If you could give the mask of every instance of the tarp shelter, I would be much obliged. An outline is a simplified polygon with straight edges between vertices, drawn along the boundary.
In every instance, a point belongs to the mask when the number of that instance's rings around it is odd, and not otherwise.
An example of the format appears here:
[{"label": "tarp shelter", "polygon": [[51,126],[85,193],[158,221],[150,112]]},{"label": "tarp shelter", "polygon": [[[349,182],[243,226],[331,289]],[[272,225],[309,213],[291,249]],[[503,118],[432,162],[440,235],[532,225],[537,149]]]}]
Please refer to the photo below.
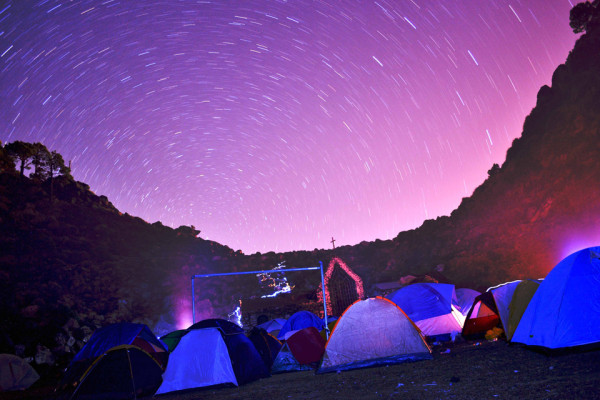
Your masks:
[{"label": "tarp shelter", "polygon": [[432,358],[430,350],[418,328],[402,310],[394,303],[387,299],[378,297],[357,301],[345,310],[339,319],[327,343],[324,355],[318,373],[382,365],[386,365],[410,361],[414,361]]},{"label": "tarp shelter", "polygon": [[291,316],[280,330],[278,336],[280,340],[284,339],[287,332],[291,331],[298,330],[309,327],[315,327],[319,331],[324,328],[324,324],[323,320],[313,313],[309,311],[298,311]]},{"label": "tarp shelter", "polygon": [[577,252],[570,255],[557,264],[548,274],[539,287],[529,303],[513,336],[511,341],[533,346],[537,346],[549,349],[558,349],[589,345],[597,346],[600,342],[600,247],[592,247]]},{"label": "tarp shelter", "polygon": [[153,395],[161,384],[163,370],[157,361],[145,351],[135,346],[128,345],[114,347],[97,357],[91,365],[80,376],[68,375],[73,379],[65,383],[60,389],[57,398],[65,398],[70,400],[115,399],[135,399]]},{"label": "tarp shelter", "polygon": [[221,332],[232,362],[233,369],[238,383],[240,385],[270,376],[268,369],[254,345],[245,334],[242,328],[232,322],[221,319],[206,319],[195,324],[187,329],[190,330],[209,328],[218,328]]},{"label": "tarp shelter", "polygon": [[216,328],[194,329],[182,337],[177,346],[171,354],[167,368],[163,375],[163,383],[155,394],[160,394],[175,391],[230,383],[237,386],[237,381],[227,347],[220,330]]},{"label": "tarp shelter", "polygon": [[404,287],[388,295],[387,298],[399,306],[417,326],[425,336],[449,340],[452,334],[459,334],[462,330],[464,317],[456,307],[457,303],[454,285],[450,284],[432,283],[416,283]]},{"label": "tarp shelter", "polygon": [[4,391],[23,390],[28,388],[40,378],[39,374],[34,369],[34,368],[21,358],[15,355],[9,354],[0,354],[0,392]]},{"label": "tarp shelter", "polygon": [[475,298],[481,294],[481,293],[475,290],[468,288],[457,288],[455,290],[458,308],[462,315],[466,317],[468,313],[473,305]]},{"label": "tarp shelter", "polygon": [[249,332],[248,337],[259,353],[268,370],[270,370],[273,363],[282,346],[281,342],[267,332],[266,330],[255,327]]},{"label": "tarp shelter", "polygon": [[536,280],[527,279],[520,282],[517,286],[513,294],[509,307],[509,315],[505,333],[507,340],[511,341],[513,335],[529,303],[540,285],[540,281]]},{"label": "tarp shelter", "polygon": [[496,286],[490,288],[475,299],[474,303],[465,320],[463,328],[462,335],[467,338],[471,338],[485,335],[485,332],[500,325],[504,330],[508,323],[509,311],[509,307],[512,296],[517,286],[521,281],[517,281],[509,282]]}]

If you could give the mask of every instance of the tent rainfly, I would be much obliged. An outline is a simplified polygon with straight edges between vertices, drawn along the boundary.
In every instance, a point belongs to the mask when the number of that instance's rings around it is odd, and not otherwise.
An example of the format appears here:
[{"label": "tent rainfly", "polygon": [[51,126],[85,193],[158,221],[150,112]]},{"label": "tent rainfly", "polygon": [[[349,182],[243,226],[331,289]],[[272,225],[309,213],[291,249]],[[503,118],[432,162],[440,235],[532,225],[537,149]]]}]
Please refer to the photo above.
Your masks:
[{"label": "tent rainfly", "polygon": [[234,385],[238,385],[229,354],[221,333],[217,328],[200,329],[192,330],[181,338],[177,346],[171,354],[167,368],[163,376],[163,382],[156,394],[228,383]]},{"label": "tent rainfly", "polygon": [[451,284],[431,283],[415,283],[404,287],[388,295],[387,298],[399,306],[417,326],[426,337],[435,338],[442,340],[450,340],[453,335],[461,334],[465,317],[459,312],[455,290],[455,286]]},{"label": "tent rainfly", "polygon": [[380,297],[357,301],[345,310],[339,319],[326,345],[325,352],[318,373],[367,367],[379,365],[385,365],[431,358],[431,351],[417,327],[401,309],[391,301]]}]

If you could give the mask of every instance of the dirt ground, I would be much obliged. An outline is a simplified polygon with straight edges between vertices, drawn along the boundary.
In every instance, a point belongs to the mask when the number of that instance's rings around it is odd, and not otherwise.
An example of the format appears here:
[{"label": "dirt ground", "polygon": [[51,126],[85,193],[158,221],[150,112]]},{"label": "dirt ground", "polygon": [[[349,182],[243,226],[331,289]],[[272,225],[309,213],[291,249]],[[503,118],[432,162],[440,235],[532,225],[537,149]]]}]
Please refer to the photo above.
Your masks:
[{"label": "dirt ground", "polygon": [[[280,374],[239,387],[198,389],[145,398],[145,400],[191,400],[200,399],[223,400],[262,399],[490,399],[600,399],[600,351],[591,351],[548,356],[501,340],[490,342],[485,340],[480,342],[467,342],[433,347],[433,359],[418,362],[316,375],[313,371],[295,372]],[[0,394],[0,399],[14,400],[18,399],[29,400],[52,399],[52,389],[46,382],[23,392]]]}]

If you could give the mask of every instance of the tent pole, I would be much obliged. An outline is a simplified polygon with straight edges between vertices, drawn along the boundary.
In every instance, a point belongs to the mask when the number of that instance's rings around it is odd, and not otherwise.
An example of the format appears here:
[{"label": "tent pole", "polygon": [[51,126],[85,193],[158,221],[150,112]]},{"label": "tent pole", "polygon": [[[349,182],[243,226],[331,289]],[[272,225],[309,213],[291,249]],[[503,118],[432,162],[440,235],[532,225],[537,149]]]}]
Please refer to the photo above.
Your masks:
[{"label": "tent pole", "polygon": [[207,274],[199,275],[193,275],[193,278],[201,278],[221,276],[231,276],[236,275],[255,274],[268,273],[289,272],[300,271],[317,270],[321,267],[308,267],[306,268],[293,268],[289,269],[271,270],[244,271],[240,272],[222,273]]},{"label": "tent pole", "polygon": [[[196,275],[192,275],[191,279],[192,303],[192,320],[195,324],[195,302],[194,279],[197,278],[204,278],[220,276],[224,276],[241,275],[250,274],[273,273],[280,273],[299,271],[319,270],[320,268],[323,294],[324,314],[325,320],[327,320],[327,316],[326,299],[324,281],[323,265],[322,261],[319,261],[320,267],[293,268],[289,269],[273,270],[244,271],[242,272],[220,273],[208,274]],[[326,334],[328,339],[329,333],[326,327]]]},{"label": "tent pole", "polygon": [[195,324],[195,300],[194,281],[194,276],[192,276],[191,281],[192,300],[192,323]]},{"label": "tent pole", "polygon": [[328,318],[327,313],[327,305],[326,307],[327,301],[326,296],[325,285],[324,280],[323,265],[322,261],[319,261],[320,265],[321,280],[322,286],[323,303],[324,311],[324,318],[325,326],[326,340],[330,339],[329,338]]}]

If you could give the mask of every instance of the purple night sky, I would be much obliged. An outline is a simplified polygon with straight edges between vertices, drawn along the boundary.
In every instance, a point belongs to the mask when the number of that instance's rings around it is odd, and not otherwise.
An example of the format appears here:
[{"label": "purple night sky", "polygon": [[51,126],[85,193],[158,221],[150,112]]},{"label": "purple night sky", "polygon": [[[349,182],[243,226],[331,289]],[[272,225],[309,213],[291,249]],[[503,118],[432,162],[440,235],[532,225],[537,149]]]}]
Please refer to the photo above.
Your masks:
[{"label": "purple night sky", "polygon": [[394,237],[401,231],[416,228],[425,220],[448,214],[485,179],[493,163],[502,163],[513,139],[521,135],[523,120],[533,107],[539,87],[550,82],[554,69],[565,60],[577,37],[568,26],[571,2],[564,0],[329,1],[39,0],[0,0],[0,140],[4,143],[20,140],[42,143],[71,160],[73,177],[88,184],[96,194],[106,195],[120,211],[169,226],[195,225],[201,236],[247,253],[328,248],[333,235],[337,246]]}]

